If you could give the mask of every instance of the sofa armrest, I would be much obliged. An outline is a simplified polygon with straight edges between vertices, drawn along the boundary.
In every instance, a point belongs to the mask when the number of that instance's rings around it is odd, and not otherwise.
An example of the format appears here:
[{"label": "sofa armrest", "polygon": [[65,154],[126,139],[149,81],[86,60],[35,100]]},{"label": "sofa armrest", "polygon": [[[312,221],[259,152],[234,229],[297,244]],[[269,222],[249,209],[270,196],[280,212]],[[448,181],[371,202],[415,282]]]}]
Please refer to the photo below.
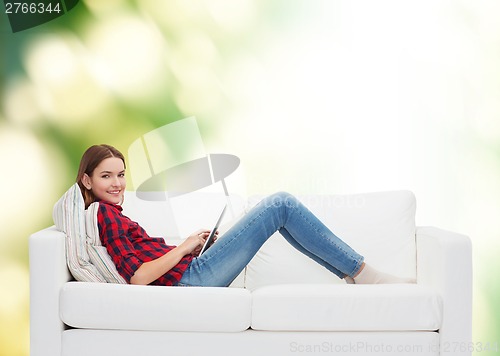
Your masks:
[{"label": "sofa armrest", "polygon": [[53,226],[35,233],[29,239],[30,281],[30,342],[31,356],[50,355],[60,355],[62,333],[64,326],[59,316],[59,295],[61,286],[72,278],[66,266],[65,253],[65,235]]},{"label": "sofa armrest", "polygon": [[470,239],[466,236],[432,227],[417,227],[416,234],[417,256],[417,283],[429,286],[436,290],[441,296],[443,300],[443,321],[440,329],[441,355],[471,355],[469,349],[472,338],[472,248]]}]

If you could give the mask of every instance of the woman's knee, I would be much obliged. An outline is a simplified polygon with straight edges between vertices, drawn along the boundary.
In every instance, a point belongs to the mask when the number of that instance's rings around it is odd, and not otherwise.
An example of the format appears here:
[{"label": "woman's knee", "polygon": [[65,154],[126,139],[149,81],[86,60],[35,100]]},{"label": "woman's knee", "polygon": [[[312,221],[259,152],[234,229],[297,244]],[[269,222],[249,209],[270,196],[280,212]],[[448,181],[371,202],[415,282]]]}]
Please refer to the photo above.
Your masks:
[{"label": "woman's knee", "polygon": [[284,191],[280,191],[269,196],[267,200],[268,200],[270,205],[278,207],[285,206],[283,205],[290,207],[294,207],[298,205],[298,201],[296,197],[289,193]]}]

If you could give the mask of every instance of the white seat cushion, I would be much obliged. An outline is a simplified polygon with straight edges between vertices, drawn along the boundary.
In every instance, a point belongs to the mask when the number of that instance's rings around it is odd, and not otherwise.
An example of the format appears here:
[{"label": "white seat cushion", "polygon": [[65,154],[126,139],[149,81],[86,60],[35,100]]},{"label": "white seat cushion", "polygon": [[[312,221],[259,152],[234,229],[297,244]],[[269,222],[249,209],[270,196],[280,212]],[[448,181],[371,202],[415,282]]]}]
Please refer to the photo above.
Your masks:
[{"label": "white seat cushion", "polygon": [[78,328],[125,330],[170,331],[223,332],[237,332],[246,330],[250,326],[251,314],[251,294],[248,290],[240,288],[178,287],[125,285],[119,284],[75,282],[68,282],[63,287],[60,294],[60,312],[61,320],[67,325]]},{"label": "white seat cushion", "polygon": [[258,330],[285,331],[417,331],[424,330],[431,331],[440,329],[442,317],[442,302],[440,296],[430,289],[414,284],[374,285],[323,285],[280,285],[263,287],[256,290],[252,293],[253,304],[252,309],[252,328]]}]

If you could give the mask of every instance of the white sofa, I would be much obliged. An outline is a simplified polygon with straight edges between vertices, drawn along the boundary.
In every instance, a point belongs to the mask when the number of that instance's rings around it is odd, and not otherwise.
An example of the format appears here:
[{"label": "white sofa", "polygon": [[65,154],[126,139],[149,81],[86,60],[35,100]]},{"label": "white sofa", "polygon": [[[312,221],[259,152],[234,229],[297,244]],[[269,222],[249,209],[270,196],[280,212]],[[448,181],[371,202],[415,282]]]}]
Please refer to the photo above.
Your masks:
[{"label": "white sofa", "polygon": [[[436,228],[415,226],[415,196],[407,190],[353,195],[312,195],[298,197],[335,232],[366,257],[366,261],[381,270],[397,275],[416,278],[417,284],[381,285],[349,285],[296,251],[276,232],[232,285],[226,288],[168,287],[76,282],[67,269],[65,258],[65,235],[51,226],[30,236],[31,321],[31,356],[144,355],[271,355],[275,356],[305,354],[372,355],[470,355],[472,294],[472,274],[471,245],[468,237]],[[146,202],[136,199],[134,193],[127,193],[124,212],[140,223],[154,236],[164,232],[171,243],[179,243],[168,233],[163,214],[166,202]],[[247,205],[253,205],[258,198],[250,198]]]}]

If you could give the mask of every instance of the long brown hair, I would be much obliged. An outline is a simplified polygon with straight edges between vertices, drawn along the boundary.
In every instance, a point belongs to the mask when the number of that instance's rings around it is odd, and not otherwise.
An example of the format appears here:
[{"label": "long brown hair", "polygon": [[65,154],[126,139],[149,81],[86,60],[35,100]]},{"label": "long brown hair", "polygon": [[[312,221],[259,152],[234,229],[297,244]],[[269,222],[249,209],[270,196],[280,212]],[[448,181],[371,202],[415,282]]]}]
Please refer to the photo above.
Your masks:
[{"label": "long brown hair", "polygon": [[82,178],[86,174],[91,177],[95,169],[104,159],[115,157],[122,160],[125,168],[125,160],[123,154],[115,148],[109,145],[102,144],[100,145],[93,145],[86,150],[81,159],[76,181],[79,186],[83,196],[86,208],[96,200],[94,194],[83,185]]}]

